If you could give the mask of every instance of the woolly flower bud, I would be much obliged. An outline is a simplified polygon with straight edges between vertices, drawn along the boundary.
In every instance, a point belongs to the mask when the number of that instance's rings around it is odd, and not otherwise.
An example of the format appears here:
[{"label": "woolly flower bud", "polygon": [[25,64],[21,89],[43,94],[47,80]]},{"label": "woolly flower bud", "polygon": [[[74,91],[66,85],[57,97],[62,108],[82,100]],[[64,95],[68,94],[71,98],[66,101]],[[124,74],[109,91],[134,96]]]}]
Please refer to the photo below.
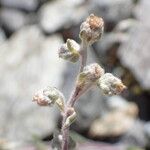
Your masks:
[{"label": "woolly flower bud", "polygon": [[68,39],[66,43],[61,46],[59,50],[59,57],[74,63],[75,62],[77,62],[79,58],[80,54],[79,55],[80,45],[78,43],[73,40],[69,39]]},{"label": "woolly flower bud", "polygon": [[64,97],[62,93],[54,87],[48,87],[43,90],[38,91],[34,96],[33,99],[33,101],[37,102],[38,105],[43,106],[50,106],[54,104],[55,102],[61,110],[63,110],[64,104]]},{"label": "woolly flower bud", "polygon": [[119,78],[118,78],[114,76],[110,73],[107,73],[103,75],[99,80],[97,85],[98,85],[103,92],[104,94],[109,95],[115,95],[121,93],[126,87]]},{"label": "woolly flower bud", "polygon": [[103,19],[98,17],[93,14],[91,14],[86,20],[86,21],[81,24],[80,29],[80,38],[88,44],[91,45],[95,42],[97,41],[101,38],[104,28],[104,23]]},{"label": "woolly flower bud", "polygon": [[79,74],[76,85],[77,87],[75,93],[76,97],[75,98],[77,99],[84,93],[88,90],[94,85],[95,85],[97,80],[104,74],[104,70],[96,63],[94,63],[92,64],[84,67],[82,72]]},{"label": "woolly flower bud", "polygon": [[41,90],[36,93],[35,94],[33,97],[33,101],[36,101],[38,105],[43,106],[51,105],[52,103],[52,102],[47,96],[43,94],[43,90]]},{"label": "woolly flower bud", "polygon": [[104,73],[104,69],[100,67],[102,66],[98,65],[100,64],[94,63],[92,64],[91,64],[87,66],[84,67],[83,72],[80,73],[80,78],[83,79],[88,80],[93,82],[100,78]]},{"label": "woolly flower bud", "polygon": [[75,53],[79,51],[80,50],[80,46],[76,41],[69,39],[67,39],[67,43],[66,41],[67,46],[70,51]]}]

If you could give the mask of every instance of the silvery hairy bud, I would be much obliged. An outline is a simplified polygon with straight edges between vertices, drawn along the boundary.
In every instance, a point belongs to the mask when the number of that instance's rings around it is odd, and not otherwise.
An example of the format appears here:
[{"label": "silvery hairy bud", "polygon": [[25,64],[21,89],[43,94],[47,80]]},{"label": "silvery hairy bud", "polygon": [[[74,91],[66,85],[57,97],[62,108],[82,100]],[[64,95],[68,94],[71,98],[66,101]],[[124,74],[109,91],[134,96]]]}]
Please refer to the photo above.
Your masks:
[{"label": "silvery hairy bud", "polygon": [[74,63],[75,62],[77,62],[80,56],[79,52],[80,48],[80,45],[76,42],[74,40],[68,39],[66,43],[61,46],[59,50],[59,57]]},{"label": "silvery hairy bud", "polygon": [[86,92],[94,85],[96,85],[97,81],[104,73],[104,69],[100,67],[102,66],[98,65],[100,64],[95,63],[91,64],[87,66],[84,67],[83,70],[78,76],[76,84],[75,97],[76,100],[82,95]]},{"label": "silvery hairy bud", "polygon": [[104,74],[98,81],[98,85],[97,83],[98,86],[102,91],[105,95],[115,95],[121,93],[126,87],[119,78],[116,77],[110,73],[108,73]]},{"label": "silvery hairy bud", "polygon": [[100,39],[102,35],[104,28],[104,22],[102,18],[98,17],[93,14],[91,14],[86,20],[86,21],[81,24],[80,29],[80,38],[84,41],[89,45],[93,45],[92,44]]},{"label": "silvery hairy bud", "polygon": [[95,63],[89,65],[84,67],[83,72],[82,71],[79,75],[78,81],[78,85],[83,86],[90,83],[94,83],[96,81],[104,74],[104,70],[99,64]]},{"label": "silvery hairy bud", "polygon": [[57,89],[54,87],[48,87],[44,89],[37,92],[33,97],[33,101],[37,102],[38,105],[43,106],[51,106],[56,103],[61,110],[65,109],[64,108],[64,97],[62,93]]}]

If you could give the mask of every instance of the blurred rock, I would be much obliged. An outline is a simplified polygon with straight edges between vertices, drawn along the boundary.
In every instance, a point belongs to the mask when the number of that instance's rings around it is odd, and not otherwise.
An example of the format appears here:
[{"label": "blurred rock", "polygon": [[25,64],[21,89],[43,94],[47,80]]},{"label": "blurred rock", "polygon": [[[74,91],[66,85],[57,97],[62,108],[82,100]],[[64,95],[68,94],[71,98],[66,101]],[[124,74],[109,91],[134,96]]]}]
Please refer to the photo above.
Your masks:
[{"label": "blurred rock", "polygon": [[86,142],[82,144],[81,143],[77,149],[78,150],[101,150],[99,149],[106,150],[125,150],[125,146],[121,145],[112,144],[108,144],[101,142],[96,142],[88,141],[90,142]]},{"label": "blurred rock", "polygon": [[141,120],[136,120],[138,121],[135,121],[133,125],[131,127],[122,137],[120,141],[122,143],[126,145],[130,145],[133,146],[133,145],[141,147],[146,147],[149,142],[149,140],[146,136],[144,129],[145,123],[140,121]]},{"label": "blurred rock", "polygon": [[135,10],[134,14],[136,18],[144,24],[150,25],[150,20],[148,19],[146,19],[150,17],[150,8],[149,10],[150,6],[150,1],[146,0],[140,0],[137,5],[135,9]]},{"label": "blurred rock", "polygon": [[149,70],[150,62],[150,55],[149,51],[150,47],[150,43],[148,39],[149,39],[150,33],[150,27],[146,25],[142,24],[139,24],[130,30],[130,31],[128,40],[122,44],[118,51],[118,57],[123,65],[128,68],[129,68],[132,73],[133,73],[140,84],[144,89],[149,89],[150,87],[150,68]]},{"label": "blurred rock", "polygon": [[48,85],[55,86],[59,88],[62,83],[62,76],[66,65],[63,60],[62,62],[58,57],[57,51],[59,46],[63,41],[60,35],[55,35],[48,37],[43,36],[40,30],[35,26],[28,26],[23,28],[11,36],[9,40],[0,45],[0,57],[1,55],[0,64],[0,102],[0,112],[2,117],[0,117],[0,136],[4,139],[21,141],[22,140],[31,140],[33,136],[37,136],[41,138],[52,133],[55,127],[56,121],[58,116],[55,109],[51,108],[43,108],[38,106],[32,102],[32,97],[35,92],[40,89]]},{"label": "blurred rock", "polygon": [[94,89],[89,90],[85,95],[81,97],[79,101],[78,101],[76,105],[77,105],[76,108],[79,115],[78,114],[76,123],[78,127],[78,129],[85,129],[89,128],[92,123],[96,118],[101,116],[107,113],[108,111],[108,106],[105,101],[106,100],[105,97],[102,96],[99,89],[94,88]]},{"label": "blurred rock", "polygon": [[37,6],[38,8],[39,1],[37,0],[0,0],[0,4],[3,6],[14,8],[17,8],[22,9],[28,11],[32,11],[36,10]]},{"label": "blurred rock", "polygon": [[[116,51],[120,45],[127,41],[128,41],[129,37],[129,33],[128,35],[129,30],[137,24],[137,21],[133,19],[126,19],[121,21],[120,21],[115,27],[112,32],[106,33],[105,32],[101,39],[99,43],[98,41],[95,45],[95,49],[98,54],[98,58],[99,57],[101,62],[106,65],[108,64],[108,61],[110,61],[110,57],[108,56],[112,51],[113,55],[117,55],[113,51],[117,52]],[[112,57],[111,59],[113,59]]]},{"label": "blurred rock", "polygon": [[138,110],[136,104],[129,102],[126,101],[126,100],[119,96],[113,96],[108,99],[107,102],[110,110],[98,119],[93,122],[90,128],[90,132],[89,134],[93,137],[115,137],[119,136],[123,134],[128,130],[130,129],[130,128],[133,124],[136,118]]},{"label": "blurred rock", "polygon": [[40,24],[43,30],[46,32],[50,33],[55,31],[65,26],[69,26],[73,24],[74,25],[80,22],[82,18],[84,18],[87,14],[86,7],[82,7],[81,4],[82,4],[84,0],[72,0],[74,1],[66,0],[56,0],[54,1],[45,3],[41,8],[40,11]]},{"label": "blurred rock", "polygon": [[[55,149],[49,146],[51,145],[47,142],[43,142],[38,140],[32,143],[24,144],[25,143],[11,142],[5,142],[1,144],[0,142],[0,146],[1,150],[53,150]],[[110,144],[102,142],[96,142],[88,140],[87,140],[83,142],[79,141],[79,143],[78,143],[76,148],[74,149],[77,150],[100,150],[98,149],[107,150],[126,150],[127,148],[127,146],[119,144]],[[139,149],[135,148],[137,149],[132,149],[135,150],[141,150],[143,149]],[[73,149],[68,149],[71,150]]]},{"label": "blurred rock", "polygon": [[132,102],[128,102],[127,100],[120,96],[116,95],[116,96],[109,97],[107,100],[107,103],[111,111],[118,111],[122,112],[127,115],[131,117],[137,118],[136,117],[138,114],[138,108],[136,104]]},{"label": "blurred rock", "polygon": [[144,0],[140,0],[135,9],[134,14],[138,21],[138,24],[131,28],[129,34],[129,39],[119,48],[118,55],[123,65],[130,69],[130,70],[135,76],[135,77],[138,81],[144,90],[145,89],[150,89],[150,68],[149,70],[150,62],[150,55],[149,51],[150,47],[149,39],[148,41],[150,34],[150,29],[149,25],[150,25],[149,17],[150,11],[149,6],[150,8],[150,1]]},{"label": "blurred rock", "polygon": [[6,37],[4,32],[0,27],[0,45],[6,38]]},{"label": "blurred rock", "polygon": [[91,1],[90,2],[91,12],[96,14],[102,16],[106,22],[113,22],[115,23],[126,18],[130,17],[132,13],[132,10],[134,5],[133,0],[114,0],[116,1],[108,0],[93,0]]},{"label": "blurred rock", "polygon": [[11,31],[15,31],[19,29],[28,23],[28,19],[26,14],[18,10],[14,9],[3,8],[1,9],[0,10],[0,18],[2,26],[4,26],[6,30],[13,32]]},{"label": "blurred rock", "polygon": [[[40,14],[40,24],[41,26],[44,30],[45,31],[49,33],[53,32],[63,27],[67,27],[71,25],[75,25],[81,22],[85,17],[89,15],[89,13],[94,13],[101,16],[105,19],[105,22],[115,22],[115,23],[126,18],[130,17],[132,13],[133,4],[133,0],[119,0],[115,1],[109,0],[94,0],[90,1],[80,0],[74,1],[76,0],[71,1],[67,0],[57,0],[50,2],[46,3],[41,7]],[[64,12],[62,13],[59,12]]]},{"label": "blurred rock", "polygon": [[112,112],[108,114],[107,114],[100,119],[95,120],[92,124],[90,129],[90,133],[89,134],[93,137],[116,137],[121,135],[127,131],[131,126],[133,123],[133,119],[129,117],[125,117],[127,116],[122,113],[118,112]]},{"label": "blurred rock", "polygon": [[116,32],[113,32],[109,33],[105,33],[100,42],[99,42],[95,44],[96,46],[97,51],[101,57],[101,54],[106,55],[107,55],[107,52],[114,46],[118,44],[120,44],[124,42],[128,39],[128,34],[124,33]]},{"label": "blurred rock", "polygon": [[119,22],[115,27],[114,31],[117,32],[126,33],[133,27],[138,23],[138,21],[134,19],[128,18],[130,19],[126,19]]},{"label": "blurred rock", "polygon": [[147,122],[144,126],[144,131],[147,138],[147,142],[148,140],[147,145],[149,148],[150,146],[150,122]]}]

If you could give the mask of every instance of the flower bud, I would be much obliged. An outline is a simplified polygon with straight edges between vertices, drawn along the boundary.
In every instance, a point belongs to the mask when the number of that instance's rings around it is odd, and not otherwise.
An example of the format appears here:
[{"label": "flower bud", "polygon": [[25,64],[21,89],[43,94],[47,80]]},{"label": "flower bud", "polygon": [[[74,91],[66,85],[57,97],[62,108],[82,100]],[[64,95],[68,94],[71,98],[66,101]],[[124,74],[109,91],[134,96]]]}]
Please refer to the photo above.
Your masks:
[{"label": "flower bud", "polygon": [[33,97],[33,101],[36,101],[38,105],[43,106],[45,106],[52,105],[52,101],[48,98],[49,97],[43,94],[43,90],[40,90],[36,93],[35,94]]},{"label": "flower bud", "polygon": [[73,107],[69,107],[71,108],[68,108],[67,113],[68,116],[65,122],[64,127],[67,128],[68,127],[75,121],[76,117],[76,113]]},{"label": "flower bud", "polygon": [[98,64],[96,63],[92,63],[94,64],[91,64],[87,66],[84,67],[83,72],[82,71],[79,75],[79,82],[94,82],[100,78],[104,73],[104,69]]},{"label": "flower bud", "polygon": [[80,38],[88,44],[91,45],[95,42],[99,40],[101,38],[104,28],[104,22],[102,18],[98,17],[93,14],[91,14],[86,20],[86,21],[81,24],[80,29]]},{"label": "flower bud", "polygon": [[55,102],[62,111],[64,107],[64,97],[62,93],[54,87],[48,87],[44,89],[39,91],[34,95],[33,100],[34,101],[36,101],[38,105],[43,106],[52,106]]},{"label": "flower bud", "polygon": [[80,45],[78,43],[73,40],[69,39],[68,39],[66,43],[61,46],[59,50],[59,57],[74,63],[75,62],[77,62],[79,58],[80,54],[79,55]]},{"label": "flower bud", "polygon": [[102,91],[105,95],[115,95],[121,93],[126,87],[119,78],[116,77],[110,73],[105,73],[99,80],[97,86],[98,84],[98,86]]},{"label": "flower bud", "polygon": [[75,53],[79,52],[80,48],[80,46],[76,41],[69,39],[68,38],[66,43],[68,48],[71,52]]},{"label": "flower bud", "polygon": [[90,65],[83,68],[83,72],[80,73],[77,80],[77,88],[76,95],[76,99],[88,90],[94,85],[95,85],[97,80],[104,74],[104,70],[96,63],[94,63]]}]

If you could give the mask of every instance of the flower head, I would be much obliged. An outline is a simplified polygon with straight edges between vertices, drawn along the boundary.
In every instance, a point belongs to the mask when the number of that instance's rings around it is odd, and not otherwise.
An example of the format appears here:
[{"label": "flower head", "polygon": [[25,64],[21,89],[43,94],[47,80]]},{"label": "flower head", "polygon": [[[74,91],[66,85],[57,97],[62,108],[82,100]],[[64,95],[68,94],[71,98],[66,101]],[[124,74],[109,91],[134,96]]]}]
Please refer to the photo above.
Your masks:
[{"label": "flower head", "polygon": [[104,73],[104,69],[98,64],[96,63],[92,63],[94,64],[91,64],[87,66],[84,67],[83,72],[82,71],[79,75],[78,84],[81,85],[87,84],[89,83],[93,83],[99,79]]},{"label": "flower head", "polygon": [[64,97],[62,93],[54,87],[48,87],[42,90],[39,90],[33,97],[33,101],[37,102],[38,105],[43,106],[51,106],[55,103],[60,106],[62,110],[63,108],[63,103]]},{"label": "flower head", "polygon": [[39,90],[38,93],[37,91],[33,97],[33,101],[36,101],[38,105],[43,106],[47,106],[52,104],[52,101],[47,97],[49,96],[46,96],[43,92],[43,90]]},{"label": "flower head", "polygon": [[104,73],[104,69],[98,64],[96,63],[92,63],[94,64],[91,64],[87,66],[84,67],[83,72],[79,75],[83,77],[84,77],[89,80],[92,81],[94,81],[101,77]]},{"label": "flower head", "polygon": [[79,55],[80,45],[78,43],[73,40],[69,39],[68,39],[66,43],[61,46],[59,50],[59,57],[74,63],[75,62],[77,62],[79,58],[80,54]]},{"label": "flower head", "polygon": [[121,93],[126,87],[119,78],[116,77],[110,73],[105,73],[99,80],[97,86],[98,84],[98,86],[102,91],[104,94],[109,95],[115,95]]},{"label": "flower head", "polygon": [[86,20],[86,21],[81,24],[80,29],[80,38],[84,41],[89,45],[93,45],[92,44],[100,39],[103,32],[104,26],[104,22],[102,18],[98,17],[93,14],[91,14]]}]

